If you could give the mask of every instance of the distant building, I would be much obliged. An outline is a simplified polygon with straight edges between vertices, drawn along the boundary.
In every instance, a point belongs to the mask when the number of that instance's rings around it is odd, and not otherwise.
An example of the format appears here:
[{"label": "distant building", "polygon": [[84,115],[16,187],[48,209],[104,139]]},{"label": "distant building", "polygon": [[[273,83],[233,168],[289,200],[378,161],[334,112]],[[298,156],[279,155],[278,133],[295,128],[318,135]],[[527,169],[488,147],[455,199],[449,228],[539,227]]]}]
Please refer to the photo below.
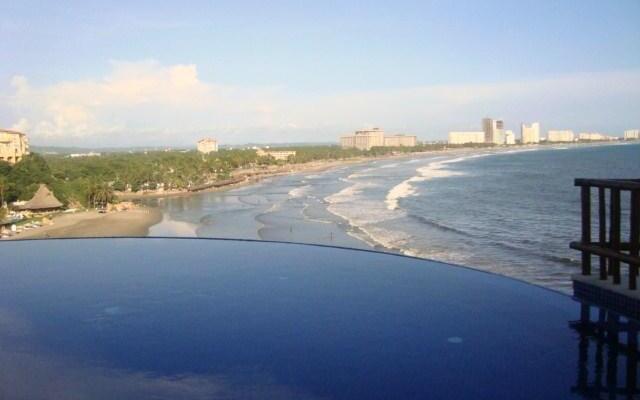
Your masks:
[{"label": "distant building", "polygon": [[536,122],[528,126],[525,123],[521,124],[521,144],[536,144],[540,142],[540,124]]},{"label": "distant building", "polygon": [[574,131],[570,130],[549,130],[547,136],[547,142],[573,142],[575,139]]},{"label": "distant building", "polygon": [[287,161],[289,157],[293,157],[296,155],[296,151],[274,150],[268,150],[266,151],[261,149],[257,149],[256,152],[257,156],[262,157],[272,157],[277,160]]},{"label": "distant building", "polygon": [[584,141],[598,141],[613,140],[617,140],[617,138],[606,135],[599,133],[595,133],[583,132],[578,134],[578,139]]},{"label": "distant building", "polygon": [[197,151],[204,154],[208,154],[212,152],[217,152],[218,150],[218,144],[217,140],[210,138],[206,138],[199,140],[197,143]]},{"label": "distant building", "polygon": [[640,129],[635,129],[631,130],[625,130],[624,133],[624,139],[627,140],[636,140],[640,139]]},{"label": "distant building", "polygon": [[28,140],[25,134],[20,132],[8,130],[0,130],[0,161],[4,161],[10,164],[14,164],[22,160],[24,156],[29,154],[29,147]]},{"label": "distant building", "polygon": [[512,130],[506,130],[505,133],[505,140],[504,144],[509,145],[514,145],[516,144],[515,135]]},{"label": "distant building", "polygon": [[413,147],[417,145],[417,137],[413,135],[396,134],[398,135],[392,135],[384,137],[384,146],[389,147]]},{"label": "distant building", "polygon": [[340,144],[342,148],[355,148],[361,150],[369,150],[373,147],[380,147],[384,146],[389,147],[396,147],[407,146],[412,147],[417,145],[417,137],[413,135],[405,135],[401,134],[391,135],[385,135],[384,131],[378,128],[372,128],[372,129],[356,131],[353,135],[345,135],[340,138]]},{"label": "distant building", "polygon": [[484,118],[482,121],[483,130],[485,135],[485,143],[491,143],[501,145],[505,143],[504,130],[504,122],[500,119]]},{"label": "distant building", "polygon": [[449,131],[448,142],[450,144],[466,144],[485,143],[485,131]]},{"label": "distant building", "polygon": [[86,157],[97,157],[101,156],[101,153],[95,152],[89,152],[87,153],[75,153],[69,154],[68,158],[69,157],[71,158]]},{"label": "distant building", "polygon": [[355,148],[361,150],[370,150],[372,147],[385,146],[384,136],[384,132],[378,128],[374,128],[369,130],[360,130],[355,132],[354,135],[348,135],[340,137],[340,143],[342,148]]}]

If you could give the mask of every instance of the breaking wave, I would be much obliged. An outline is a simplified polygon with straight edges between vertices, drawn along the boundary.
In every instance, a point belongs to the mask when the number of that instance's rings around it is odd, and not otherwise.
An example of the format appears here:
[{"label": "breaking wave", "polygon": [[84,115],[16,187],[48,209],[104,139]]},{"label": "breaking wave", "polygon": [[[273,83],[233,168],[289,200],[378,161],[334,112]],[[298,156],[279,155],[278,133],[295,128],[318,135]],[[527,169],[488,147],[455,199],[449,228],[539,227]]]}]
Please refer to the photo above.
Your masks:
[{"label": "breaking wave", "polygon": [[446,169],[447,164],[459,162],[472,158],[478,157],[484,155],[472,155],[474,156],[461,157],[443,161],[432,161],[426,166],[416,169],[417,175],[410,178],[393,187],[387,194],[385,202],[389,210],[394,210],[399,207],[398,203],[400,199],[415,195],[416,191],[413,183],[439,178],[464,175],[460,172],[454,171]]},{"label": "breaking wave", "polygon": [[311,189],[311,185],[304,185],[306,186],[302,186],[291,189],[288,193],[289,197],[292,198],[300,198],[306,196],[310,189]]}]

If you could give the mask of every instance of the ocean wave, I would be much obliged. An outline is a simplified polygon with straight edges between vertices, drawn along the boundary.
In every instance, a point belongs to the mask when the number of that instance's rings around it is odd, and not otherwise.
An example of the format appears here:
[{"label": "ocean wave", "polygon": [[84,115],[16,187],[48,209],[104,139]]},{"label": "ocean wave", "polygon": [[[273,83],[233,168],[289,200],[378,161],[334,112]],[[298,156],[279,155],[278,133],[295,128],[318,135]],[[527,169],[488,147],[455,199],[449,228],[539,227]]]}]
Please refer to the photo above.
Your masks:
[{"label": "ocean wave", "polygon": [[369,176],[367,173],[375,170],[378,167],[373,168],[369,167],[370,168],[365,168],[349,175],[347,178],[349,180],[365,177]]},{"label": "ocean wave", "polygon": [[304,206],[301,212],[302,215],[305,221],[307,221],[326,224],[333,224],[333,221],[319,219],[308,215],[307,210],[308,209],[313,205],[309,203],[304,203]]},{"label": "ocean wave", "polygon": [[[328,204],[344,203],[352,201],[356,195],[360,194],[364,189],[373,187],[377,186],[373,183],[369,182],[357,182],[352,185],[345,188],[336,193],[335,193],[324,198],[325,202],[330,203]],[[347,179],[345,182],[353,182]]]},{"label": "ocean wave", "polygon": [[391,163],[393,164],[388,164],[378,167],[381,169],[395,168],[396,167],[400,164],[398,163]]},{"label": "ocean wave", "polygon": [[455,233],[463,236],[470,237],[476,237],[468,232],[452,227],[442,224],[426,218],[422,216],[409,213],[407,215],[411,218],[421,223],[438,229],[444,231]]},{"label": "ocean wave", "polygon": [[302,186],[291,189],[288,193],[289,197],[292,198],[299,198],[304,197],[311,188],[311,185],[304,185],[306,186]]},{"label": "ocean wave", "polygon": [[396,252],[401,254],[405,254],[407,240],[408,241],[411,237],[403,231],[392,231],[372,225],[362,226],[357,226],[351,225],[351,229],[347,229],[347,234],[357,239],[366,243],[371,247],[384,249],[387,251]]},{"label": "ocean wave", "polygon": [[280,209],[281,203],[277,202],[275,202],[266,210],[265,210],[263,214],[273,213],[274,212]]},{"label": "ocean wave", "polygon": [[417,175],[407,179],[389,190],[385,199],[388,210],[396,210],[399,206],[399,200],[411,196],[416,195],[416,191],[413,183],[425,181],[438,178],[442,178],[463,175],[463,173],[446,169],[447,164],[463,161],[471,158],[475,158],[481,155],[473,155],[475,156],[461,157],[443,161],[431,161],[428,165],[416,169]]}]

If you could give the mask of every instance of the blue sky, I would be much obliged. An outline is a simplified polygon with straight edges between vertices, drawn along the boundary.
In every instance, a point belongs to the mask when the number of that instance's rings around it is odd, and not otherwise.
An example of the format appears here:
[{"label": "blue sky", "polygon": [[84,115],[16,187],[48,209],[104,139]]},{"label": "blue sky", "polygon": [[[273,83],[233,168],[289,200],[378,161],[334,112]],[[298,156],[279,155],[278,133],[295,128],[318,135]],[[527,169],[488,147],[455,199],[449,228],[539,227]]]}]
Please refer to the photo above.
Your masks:
[{"label": "blue sky", "polygon": [[448,130],[478,129],[480,118],[489,115],[504,118],[507,126],[518,133],[520,122],[540,121],[543,129],[564,128],[620,134],[622,130],[639,126],[640,64],[640,1],[624,1],[491,1],[349,2],[345,1],[195,2],[59,2],[3,1],[0,19],[0,107],[0,126],[23,129],[32,136],[32,143],[67,145],[139,145],[154,141],[170,145],[185,145],[202,135],[218,136],[223,142],[335,140],[340,134],[374,124],[390,131],[413,133],[424,139],[444,138]]}]

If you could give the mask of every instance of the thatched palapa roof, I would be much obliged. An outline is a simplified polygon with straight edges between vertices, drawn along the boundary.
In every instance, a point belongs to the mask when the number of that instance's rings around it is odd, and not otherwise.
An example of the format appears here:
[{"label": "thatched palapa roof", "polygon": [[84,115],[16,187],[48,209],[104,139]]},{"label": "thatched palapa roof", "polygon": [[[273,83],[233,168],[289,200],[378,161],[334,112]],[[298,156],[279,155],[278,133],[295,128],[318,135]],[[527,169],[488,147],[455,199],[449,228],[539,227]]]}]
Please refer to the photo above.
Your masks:
[{"label": "thatched palapa roof", "polygon": [[39,210],[54,209],[61,208],[63,205],[54,195],[48,188],[45,184],[40,184],[40,185],[34,196],[21,207],[19,207],[23,210]]}]

